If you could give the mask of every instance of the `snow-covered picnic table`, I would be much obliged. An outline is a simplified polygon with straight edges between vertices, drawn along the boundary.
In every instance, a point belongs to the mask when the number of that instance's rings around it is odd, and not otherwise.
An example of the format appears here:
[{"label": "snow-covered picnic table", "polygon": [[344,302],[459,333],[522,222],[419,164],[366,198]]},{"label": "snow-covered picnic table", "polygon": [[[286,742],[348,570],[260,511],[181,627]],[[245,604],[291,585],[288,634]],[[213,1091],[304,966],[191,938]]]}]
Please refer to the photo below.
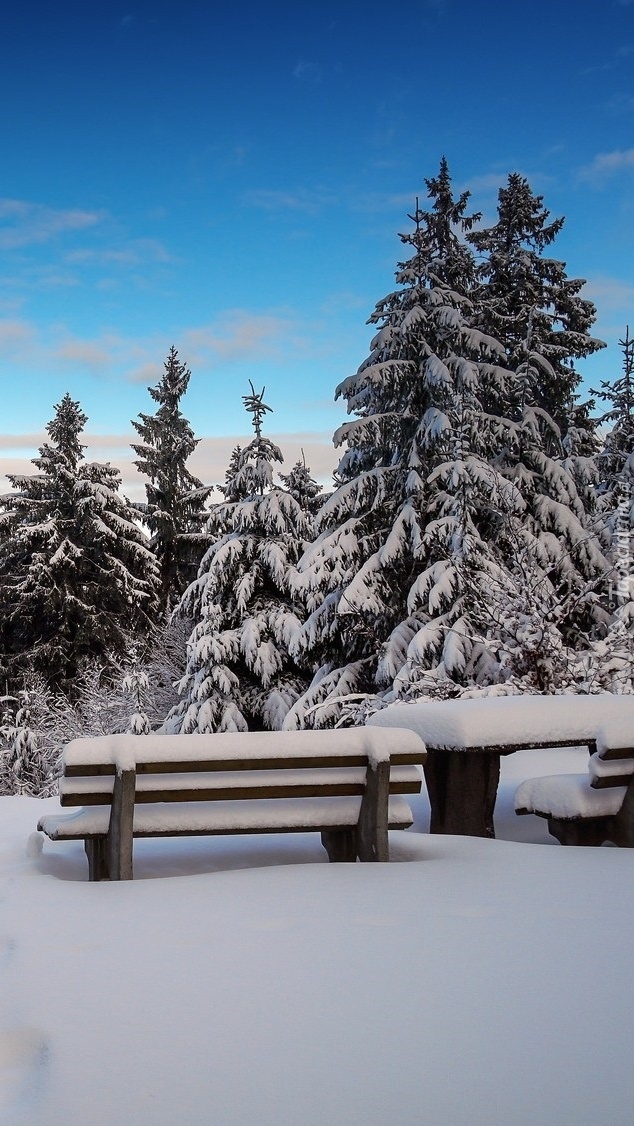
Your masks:
[{"label": "snow-covered picnic table", "polygon": [[618,696],[605,693],[596,695],[512,696],[442,701],[425,700],[414,703],[395,703],[369,717],[368,725],[391,728],[402,727],[415,731],[425,742],[428,754],[425,771],[431,807],[430,832],[494,837],[493,816],[499,776],[500,756],[530,748],[588,746],[590,752],[595,752],[597,731],[606,721],[622,723],[630,732],[634,732],[634,696]]}]

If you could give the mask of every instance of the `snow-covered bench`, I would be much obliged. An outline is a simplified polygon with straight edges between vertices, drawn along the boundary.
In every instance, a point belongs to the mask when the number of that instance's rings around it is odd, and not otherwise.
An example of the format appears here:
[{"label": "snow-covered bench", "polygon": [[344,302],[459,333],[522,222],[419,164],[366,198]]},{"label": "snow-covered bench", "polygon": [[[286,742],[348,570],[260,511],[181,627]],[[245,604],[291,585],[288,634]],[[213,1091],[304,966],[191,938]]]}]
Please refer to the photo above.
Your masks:
[{"label": "snow-covered bench", "polygon": [[318,831],[331,861],[388,860],[388,829],[407,828],[414,820],[404,795],[420,792],[424,742],[412,731],[358,728],[332,731],[270,732],[167,736],[116,735],[71,741],[64,751],[59,803],[65,807],[81,807],[71,814],[42,816],[37,828],[53,840],[84,840],[91,879],[132,879],[132,843],[134,837],[208,835]]},{"label": "snow-covered bench", "polygon": [[570,845],[600,845],[607,841],[625,847],[634,847],[634,728],[619,722],[608,722],[597,732],[595,753],[590,756],[588,772],[580,775],[574,774],[541,777],[524,781],[516,790],[515,809],[518,815],[533,813],[547,819],[549,831],[560,843]]}]

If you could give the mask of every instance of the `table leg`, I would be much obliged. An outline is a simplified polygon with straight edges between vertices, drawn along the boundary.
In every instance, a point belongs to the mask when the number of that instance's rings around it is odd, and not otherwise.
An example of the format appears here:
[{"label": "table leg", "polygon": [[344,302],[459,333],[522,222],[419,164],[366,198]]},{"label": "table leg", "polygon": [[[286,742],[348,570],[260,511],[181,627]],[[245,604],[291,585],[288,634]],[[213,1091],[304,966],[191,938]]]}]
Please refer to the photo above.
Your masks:
[{"label": "table leg", "polygon": [[495,837],[493,816],[500,771],[500,755],[492,752],[465,752],[428,750],[427,759],[424,768],[431,806],[430,832],[485,837]]}]

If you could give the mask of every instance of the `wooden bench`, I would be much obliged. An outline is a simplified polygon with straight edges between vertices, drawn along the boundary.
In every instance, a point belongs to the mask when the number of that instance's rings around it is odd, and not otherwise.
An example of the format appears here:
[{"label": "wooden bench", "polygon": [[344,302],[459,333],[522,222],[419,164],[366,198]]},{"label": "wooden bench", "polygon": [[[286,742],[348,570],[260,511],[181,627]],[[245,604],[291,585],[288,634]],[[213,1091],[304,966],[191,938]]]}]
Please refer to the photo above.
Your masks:
[{"label": "wooden bench", "polygon": [[621,724],[607,722],[597,733],[595,753],[590,756],[588,771],[582,775],[573,774],[529,779],[520,784],[515,794],[515,812],[520,815],[532,813],[547,819],[549,831],[561,844],[595,846],[608,842],[624,847],[634,847],[634,731]]},{"label": "wooden bench", "polygon": [[75,813],[42,816],[37,827],[52,840],[83,840],[88,858],[90,880],[133,878],[132,838],[147,837],[319,831],[330,861],[388,861],[388,829],[407,828],[414,820],[404,795],[420,792],[425,749],[419,737],[411,732],[355,728],[335,731],[266,732],[205,735],[147,736],[114,735],[72,741],[63,752],[60,802],[63,807],[80,807]]}]

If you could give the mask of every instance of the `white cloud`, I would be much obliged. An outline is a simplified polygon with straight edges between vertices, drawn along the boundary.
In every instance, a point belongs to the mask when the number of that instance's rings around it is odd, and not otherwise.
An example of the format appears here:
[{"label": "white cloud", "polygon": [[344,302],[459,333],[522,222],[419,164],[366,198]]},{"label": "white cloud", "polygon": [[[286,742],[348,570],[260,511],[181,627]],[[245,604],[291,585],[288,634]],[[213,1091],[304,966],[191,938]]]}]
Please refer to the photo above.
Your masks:
[{"label": "white cloud", "polygon": [[37,450],[42,443],[47,439],[44,430],[36,433],[16,434],[0,434],[0,450]]},{"label": "white cloud", "polygon": [[291,340],[297,345],[297,329],[291,318],[273,314],[255,314],[239,309],[227,311],[210,325],[188,329],[181,336],[180,350],[189,357],[187,363],[210,363],[239,361],[260,355],[270,357],[280,356],[283,348],[287,349]]},{"label": "white cloud", "polygon": [[7,250],[22,247],[30,244],[47,242],[59,235],[68,232],[74,232],[93,227],[103,220],[105,213],[80,209],[57,209],[28,201],[4,198],[0,198],[0,248]]},{"label": "white cloud", "polygon": [[163,368],[162,364],[158,362],[148,361],[128,372],[128,378],[130,382],[149,385],[156,385],[163,372]]},{"label": "white cloud", "polygon": [[90,367],[105,367],[108,363],[110,358],[107,349],[96,342],[78,340],[69,340],[65,343],[60,345],[55,351],[56,355],[63,361]]},{"label": "white cloud", "polygon": [[34,342],[37,335],[35,327],[26,321],[17,319],[2,319],[0,323],[0,349],[12,357],[16,353],[21,353],[26,349],[30,349]]},{"label": "white cloud", "polygon": [[30,369],[57,370],[72,364],[103,372],[114,377],[122,376],[130,382],[154,384],[161,375],[163,361],[172,342],[177,347],[180,357],[192,369],[205,370],[258,358],[276,359],[281,363],[306,353],[309,348],[307,328],[306,336],[291,312],[253,313],[245,309],[228,309],[207,324],[172,330],[169,338],[156,335],[139,340],[105,332],[89,337],[79,337],[60,324],[40,327],[24,319],[14,318],[0,319],[0,347],[3,357]]},{"label": "white cloud", "polygon": [[81,248],[70,251],[64,256],[65,262],[72,265],[82,265],[86,263],[109,266],[137,267],[149,263],[166,263],[174,261],[173,257],[159,239],[138,238],[116,247],[102,249],[90,248]]},{"label": "white cloud", "polygon": [[579,173],[579,179],[599,188],[608,178],[625,169],[634,168],[634,147],[626,150],[615,150],[611,152],[597,154],[591,163],[582,168]]},{"label": "white cloud", "polygon": [[583,296],[593,301],[602,317],[621,313],[626,317],[634,307],[634,284],[624,280],[603,275],[597,275],[587,281],[583,291]]}]

